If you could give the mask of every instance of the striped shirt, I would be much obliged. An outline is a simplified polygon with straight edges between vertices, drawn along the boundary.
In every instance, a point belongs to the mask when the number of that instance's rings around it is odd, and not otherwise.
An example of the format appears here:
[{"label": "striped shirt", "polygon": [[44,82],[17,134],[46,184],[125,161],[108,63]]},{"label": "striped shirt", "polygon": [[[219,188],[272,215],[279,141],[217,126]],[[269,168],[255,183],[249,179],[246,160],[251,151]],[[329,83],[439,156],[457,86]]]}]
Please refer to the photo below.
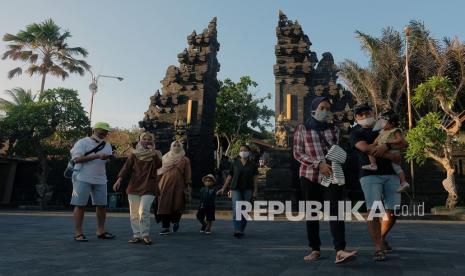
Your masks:
[{"label": "striped shirt", "polygon": [[325,156],[329,149],[326,145],[326,143],[322,140],[323,136],[330,146],[339,143],[339,128],[333,126],[325,130],[319,131],[311,129],[307,130],[304,125],[300,124],[297,128],[294,134],[293,149],[294,158],[300,163],[299,177],[304,177],[313,182],[321,183],[322,179],[322,176],[319,172],[319,165],[321,161],[325,160]]}]

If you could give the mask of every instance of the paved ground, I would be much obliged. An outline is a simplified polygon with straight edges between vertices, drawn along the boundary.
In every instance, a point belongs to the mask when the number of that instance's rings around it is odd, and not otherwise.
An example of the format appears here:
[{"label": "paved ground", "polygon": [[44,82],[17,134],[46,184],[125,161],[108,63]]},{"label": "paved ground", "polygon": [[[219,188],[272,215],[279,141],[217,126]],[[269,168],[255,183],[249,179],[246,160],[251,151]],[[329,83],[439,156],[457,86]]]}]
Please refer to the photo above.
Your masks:
[{"label": "paved ground", "polygon": [[162,237],[154,234],[160,225],[153,225],[152,229],[155,245],[149,246],[128,244],[127,240],[130,236],[130,228],[127,214],[112,214],[108,219],[108,230],[119,236],[113,241],[98,241],[93,234],[95,221],[92,213],[87,216],[85,226],[87,235],[91,240],[87,243],[77,243],[72,240],[72,227],[70,213],[16,213],[0,212],[0,275],[108,275],[288,275],[416,275],[465,275],[465,224],[460,222],[408,221],[401,221],[392,233],[391,243],[395,250],[384,263],[376,263],[371,259],[372,249],[364,223],[354,222],[347,224],[347,236],[349,247],[359,250],[359,256],[356,262],[337,266],[333,264],[334,258],[328,224],[323,223],[321,228],[324,258],[315,263],[305,263],[301,258],[307,253],[304,223],[280,221],[272,222],[253,222],[249,224],[245,238],[238,240],[232,237],[232,223],[228,220],[217,220],[214,226],[214,233],[209,236],[198,233],[199,225],[192,217],[183,219],[180,233]]}]

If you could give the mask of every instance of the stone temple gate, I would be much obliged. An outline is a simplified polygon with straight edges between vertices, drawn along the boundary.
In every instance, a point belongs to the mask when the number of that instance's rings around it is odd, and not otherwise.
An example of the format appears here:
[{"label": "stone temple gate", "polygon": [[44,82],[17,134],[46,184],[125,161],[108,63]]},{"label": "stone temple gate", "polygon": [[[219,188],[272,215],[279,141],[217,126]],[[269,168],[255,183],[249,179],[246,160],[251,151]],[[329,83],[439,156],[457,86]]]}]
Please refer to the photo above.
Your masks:
[{"label": "stone temple gate", "polygon": [[193,185],[200,183],[201,176],[212,172],[214,167],[214,156],[215,146],[213,141],[214,133],[214,116],[216,105],[216,99],[219,88],[218,82],[216,77],[220,67],[217,56],[220,46],[217,40],[217,21],[214,17],[200,35],[194,31],[187,37],[188,47],[178,54],[179,68],[173,65],[168,67],[165,78],[161,81],[162,87],[162,93],[158,90],[150,99],[149,109],[145,114],[143,121],[139,122],[140,127],[155,134],[156,140],[156,147],[164,153],[168,152],[171,142],[175,139],[182,140],[188,156],[191,160],[191,164],[193,172]]},{"label": "stone temple gate", "polygon": [[[318,60],[317,54],[310,49],[311,43],[309,37],[304,33],[300,24],[296,21],[290,21],[280,10],[278,25],[276,29],[277,43],[275,47],[276,63],[274,67],[275,82],[276,148],[267,152],[271,169],[267,174],[266,189],[271,198],[289,198],[288,194],[295,190],[297,166],[292,157],[292,138],[295,127],[309,118],[310,114],[309,106],[314,97],[323,95],[330,98],[335,116],[334,122],[347,131],[353,121],[352,107],[354,103],[350,93],[337,83],[337,68],[330,52],[322,53],[322,59]],[[150,99],[150,105],[143,119],[139,124],[142,128],[155,134],[157,146],[163,153],[168,152],[170,143],[175,139],[183,140],[192,164],[194,185],[199,185],[201,176],[214,171],[214,118],[219,87],[217,77],[220,66],[216,56],[220,46],[217,40],[216,18],[199,34],[194,32],[187,37],[188,47],[178,55],[179,66],[168,66],[165,78],[161,81],[162,87]],[[288,181],[283,182],[282,179],[294,179],[293,184]]]},{"label": "stone temple gate", "polygon": [[[298,188],[298,163],[294,160],[292,152],[292,141],[295,127],[311,117],[310,103],[315,97],[326,96],[331,100],[334,117],[333,122],[341,128],[343,136],[347,136],[350,126],[354,121],[352,109],[355,102],[349,91],[344,90],[342,86],[336,82],[338,70],[331,53],[327,52],[323,53],[321,60],[317,59],[317,54],[309,49],[312,44],[308,36],[304,33],[300,24],[296,21],[290,21],[284,13],[280,10],[278,25],[276,29],[277,43],[275,47],[276,64],[273,69],[275,77],[275,108],[276,124],[275,135],[277,148],[269,150],[266,153],[271,169],[267,172],[265,192],[265,199],[281,199],[286,200],[293,199]],[[293,179],[292,184],[288,179]]]}]

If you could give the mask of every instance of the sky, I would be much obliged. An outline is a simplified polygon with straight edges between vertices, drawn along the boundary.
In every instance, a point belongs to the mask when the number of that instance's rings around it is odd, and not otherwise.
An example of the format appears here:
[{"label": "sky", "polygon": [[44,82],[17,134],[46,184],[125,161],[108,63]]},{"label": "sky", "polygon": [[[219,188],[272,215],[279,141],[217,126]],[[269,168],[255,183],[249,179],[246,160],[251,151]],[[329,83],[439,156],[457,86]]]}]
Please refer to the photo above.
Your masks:
[{"label": "sky", "polygon": [[[384,27],[391,26],[400,31],[411,20],[422,20],[436,38],[459,36],[460,40],[465,41],[465,31],[462,20],[465,1],[444,1],[394,0],[387,1],[361,0],[346,1],[340,0],[317,1],[277,0],[194,0],[151,0],[126,1],[120,0],[40,0],[30,0],[12,1],[0,0],[0,35],[7,33],[15,34],[29,24],[41,22],[51,17],[62,28],[71,32],[70,46],[82,46],[90,52],[86,60],[92,67],[94,74],[121,76],[123,81],[103,78],[99,80],[99,89],[94,101],[93,121],[108,121],[112,126],[128,128],[137,125],[148,108],[149,98],[159,88],[169,65],[178,65],[177,56],[187,45],[186,37],[195,29],[199,34],[214,16],[218,19],[218,40],[221,46],[217,57],[222,66],[217,79],[229,78],[237,82],[241,76],[248,75],[260,85],[254,91],[259,95],[274,94],[273,64],[275,63],[274,48],[276,41],[275,29],[278,21],[278,12],[280,8],[292,20],[298,20],[313,44],[310,48],[321,58],[322,53],[331,51],[337,64],[348,58],[366,66],[368,58],[362,51],[353,31],[358,30],[378,37]],[[17,87],[39,91],[41,77],[24,75],[8,80],[7,71],[23,64],[8,60],[0,60],[0,97],[6,97],[3,91]],[[77,90],[85,110],[89,111],[91,75],[71,75],[66,81],[49,76],[44,88],[65,87]],[[0,41],[0,53],[6,52],[6,42]],[[266,102],[269,107],[274,109],[274,98]]]}]

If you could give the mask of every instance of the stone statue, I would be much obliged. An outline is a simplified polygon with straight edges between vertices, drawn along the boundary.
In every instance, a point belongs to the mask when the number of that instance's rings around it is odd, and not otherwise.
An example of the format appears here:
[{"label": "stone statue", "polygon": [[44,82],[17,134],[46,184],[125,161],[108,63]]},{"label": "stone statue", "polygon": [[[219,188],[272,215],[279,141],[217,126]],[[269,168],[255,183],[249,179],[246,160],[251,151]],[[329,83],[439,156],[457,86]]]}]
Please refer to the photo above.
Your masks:
[{"label": "stone statue", "polygon": [[285,124],[287,120],[284,114],[282,113],[278,116],[276,124],[275,136],[276,146],[282,148],[287,148],[289,147],[288,138],[289,137],[287,129]]},{"label": "stone statue", "polygon": [[314,87],[314,90],[315,96],[319,97],[323,95],[324,91],[324,86],[322,85],[318,85]]}]

